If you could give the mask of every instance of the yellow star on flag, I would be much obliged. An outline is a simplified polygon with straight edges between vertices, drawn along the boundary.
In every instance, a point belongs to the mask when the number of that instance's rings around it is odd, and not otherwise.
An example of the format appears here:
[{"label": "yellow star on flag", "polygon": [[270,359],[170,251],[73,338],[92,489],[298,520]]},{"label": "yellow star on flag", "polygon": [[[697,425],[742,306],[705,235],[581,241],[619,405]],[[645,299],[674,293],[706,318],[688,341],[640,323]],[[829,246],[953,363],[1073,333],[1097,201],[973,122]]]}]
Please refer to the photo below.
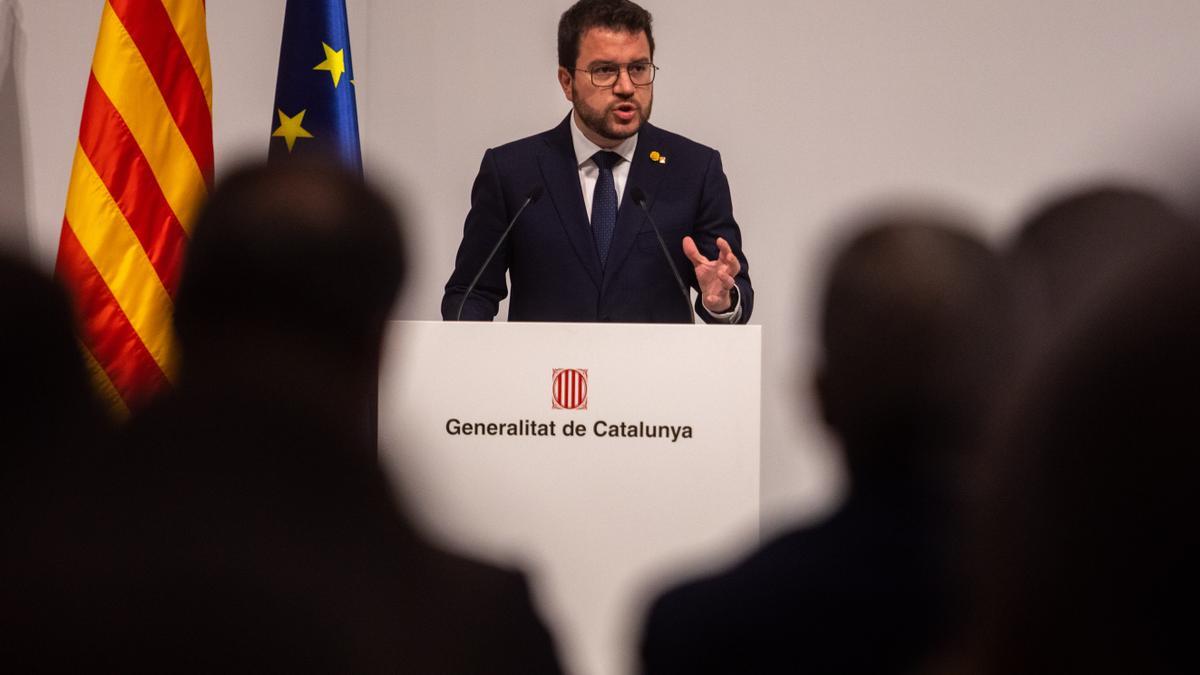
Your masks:
[{"label": "yellow star on flag", "polygon": [[322,41],[322,46],[324,50],[326,58],[323,62],[314,67],[313,70],[330,72],[336,89],[340,82],[340,78],[345,71],[345,61],[344,50],[335,50],[327,44]]},{"label": "yellow star on flag", "polygon": [[272,137],[281,137],[285,139],[289,153],[291,153],[296,142],[297,138],[313,138],[312,134],[302,127],[302,123],[307,110],[300,111],[297,115],[290,117],[285,114],[282,109],[278,109],[278,114],[280,125],[272,134]]}]

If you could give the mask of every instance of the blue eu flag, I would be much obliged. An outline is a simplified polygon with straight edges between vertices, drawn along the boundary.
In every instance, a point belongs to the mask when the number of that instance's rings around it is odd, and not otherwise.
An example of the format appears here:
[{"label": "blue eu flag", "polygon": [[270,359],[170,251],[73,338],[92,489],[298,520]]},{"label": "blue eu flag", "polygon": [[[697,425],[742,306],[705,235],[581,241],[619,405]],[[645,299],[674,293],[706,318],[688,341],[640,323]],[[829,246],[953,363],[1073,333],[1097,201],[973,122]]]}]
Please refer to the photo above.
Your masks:
[{"label": "blue eu flag", "polygon": [[292,157],[324,157],[338,160],[345,168],[361,173],[362,167],[350,42],[345,0],[287,0],[277,80],[269,156],[270,164]]}]

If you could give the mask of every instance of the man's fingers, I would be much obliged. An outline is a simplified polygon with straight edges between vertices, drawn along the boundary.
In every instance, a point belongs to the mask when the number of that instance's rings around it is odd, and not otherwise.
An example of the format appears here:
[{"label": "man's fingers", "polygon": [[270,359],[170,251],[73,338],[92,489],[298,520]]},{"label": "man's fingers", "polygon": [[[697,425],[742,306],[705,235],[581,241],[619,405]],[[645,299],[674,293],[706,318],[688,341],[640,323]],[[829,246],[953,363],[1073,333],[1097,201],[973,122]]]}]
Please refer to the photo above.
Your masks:
[{"label": "man's fingers", "polygon": [[718,272],[717,277],[723,289],[728,290],[732,288],[735,284],[735,277],[724,272]]},{"label": "man's fingers", "polygon": [[722,238],[718,238],[717,243],[719,251],[719,259],[728,269],[730,275],[737,275],[740,271],[740,262],[733,252],[728,243]]},{"label": "man's fingers", "polygon": [[683,252],[688,259],[695,265],[702,265],[710,262],[706,257],[701,254],[692,237],[686,235],[682,241]]},{"label": "man's fingers", "polygon": [[727,256],[722,256],[721,261],[724,265],[727,272],[732,275],[737,275],[740,271],[740,261],[734,256],[731,254]]}]

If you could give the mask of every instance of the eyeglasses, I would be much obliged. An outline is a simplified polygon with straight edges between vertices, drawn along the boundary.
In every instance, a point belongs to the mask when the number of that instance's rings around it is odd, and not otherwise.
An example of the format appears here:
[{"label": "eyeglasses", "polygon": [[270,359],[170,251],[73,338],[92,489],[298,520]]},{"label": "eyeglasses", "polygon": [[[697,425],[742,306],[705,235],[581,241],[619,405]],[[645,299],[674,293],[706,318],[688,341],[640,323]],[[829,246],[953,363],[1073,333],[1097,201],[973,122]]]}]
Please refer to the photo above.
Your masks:
[{"label": "eyeglasses", "polygon": [[660,68],[648,61],[642,61],[626,64],[604,63],[586,69],[576,68],[575,71],[589,73],[593,85],[597,87],[612,87],[617,83],[622,69],[626,71],[631,82],[637,86],[643,86],[651,84],[654,80],[656,71]]}]

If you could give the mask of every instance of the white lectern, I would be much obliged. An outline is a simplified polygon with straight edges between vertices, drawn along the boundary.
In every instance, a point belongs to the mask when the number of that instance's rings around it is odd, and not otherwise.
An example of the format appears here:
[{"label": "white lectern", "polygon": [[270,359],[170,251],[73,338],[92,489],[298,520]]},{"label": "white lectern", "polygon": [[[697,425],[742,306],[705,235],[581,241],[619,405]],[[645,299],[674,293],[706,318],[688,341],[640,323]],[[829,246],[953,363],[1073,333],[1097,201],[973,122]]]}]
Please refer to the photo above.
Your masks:
[{"label": "white lectern", "polygon": [[544,616],[554,631],[566,666],[574,674],[605,675],[627,671],[633,661],[636,636],[649,594],[672,576],[751,544],[756,537],[759,502],[761,331],[759,326],[393,322],[380,383],[379,432],[383,458],[418,521],[436,537],[470,553],[523,567],[529,574]]}]

